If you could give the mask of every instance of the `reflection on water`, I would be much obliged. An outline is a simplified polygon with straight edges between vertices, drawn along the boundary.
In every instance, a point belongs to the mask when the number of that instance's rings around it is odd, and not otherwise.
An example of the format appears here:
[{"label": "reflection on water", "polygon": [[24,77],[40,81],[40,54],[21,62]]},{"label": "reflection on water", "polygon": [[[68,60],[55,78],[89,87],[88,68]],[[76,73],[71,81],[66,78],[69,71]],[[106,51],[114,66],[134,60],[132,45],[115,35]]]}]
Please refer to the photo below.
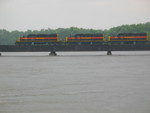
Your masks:
[{"label": "reflection on water", "polygon": [[41,53],[2,53],[3,57],[0,57],[0,113],[102,113],[149,113],[150,111],[149,104],[150,106],[150,72],[149,68],[150,64],[150,52],[146,51],[136,52],[131,51],[129,52],[113,52],[113,56],[107,56],[105,52],[57,52],[58,56],[48,56],[49,53],[45,52]]}]

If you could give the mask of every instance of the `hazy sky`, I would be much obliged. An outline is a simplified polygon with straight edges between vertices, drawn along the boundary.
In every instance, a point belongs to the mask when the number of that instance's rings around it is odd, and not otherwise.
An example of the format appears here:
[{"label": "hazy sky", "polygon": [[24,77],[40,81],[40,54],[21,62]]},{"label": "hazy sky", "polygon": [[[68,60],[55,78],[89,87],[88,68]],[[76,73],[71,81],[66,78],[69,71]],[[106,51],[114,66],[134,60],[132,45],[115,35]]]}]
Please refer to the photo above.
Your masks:
[{"label": "hazy sky", "polygon": [[124,24],[134,24],[141,23],[150,22],[150,0],[0,0],[0,29],[15,30],[19,30],[24,31],[28,29],[35,30],[45,29],[50,28],[57,28],[62,27],[60,28],[73,27],[71,26],[78,27],[86,28],[101,29],[107,29],[116,26]]}]

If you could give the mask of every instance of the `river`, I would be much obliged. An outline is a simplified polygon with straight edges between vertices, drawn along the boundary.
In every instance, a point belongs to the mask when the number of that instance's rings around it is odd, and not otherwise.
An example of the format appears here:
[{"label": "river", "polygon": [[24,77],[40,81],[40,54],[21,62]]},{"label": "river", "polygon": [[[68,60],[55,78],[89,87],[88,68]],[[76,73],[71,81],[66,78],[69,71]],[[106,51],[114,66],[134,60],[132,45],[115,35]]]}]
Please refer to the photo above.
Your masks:
[{"label": "river", "polygon": [[48,56],[49,53],[45,52],[41,53],[2,53],[2,56],[0,58],[0,113],[150,113],[150,51],[139,51],[135,52],[131,51],[129,52],[113,52],[113,56],[107,56],[105,52],[59,52],[57,56]]}]

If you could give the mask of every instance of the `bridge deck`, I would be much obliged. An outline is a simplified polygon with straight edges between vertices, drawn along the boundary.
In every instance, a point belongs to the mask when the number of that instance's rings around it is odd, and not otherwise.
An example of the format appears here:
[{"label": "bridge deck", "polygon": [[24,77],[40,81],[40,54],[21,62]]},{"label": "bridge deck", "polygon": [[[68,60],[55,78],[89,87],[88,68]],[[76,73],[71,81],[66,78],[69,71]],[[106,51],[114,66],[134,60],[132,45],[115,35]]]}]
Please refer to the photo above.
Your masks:
[{"label": "bridge deck", "polygon": [[0,45],[0,52],[42,52],[59,51],[110,51],[108,50],[115,51],[139,51],[150,50],[150,44],[139,44],[135,45],[57,45],[53,46],[43,45],[26,46],[12,45]]}]

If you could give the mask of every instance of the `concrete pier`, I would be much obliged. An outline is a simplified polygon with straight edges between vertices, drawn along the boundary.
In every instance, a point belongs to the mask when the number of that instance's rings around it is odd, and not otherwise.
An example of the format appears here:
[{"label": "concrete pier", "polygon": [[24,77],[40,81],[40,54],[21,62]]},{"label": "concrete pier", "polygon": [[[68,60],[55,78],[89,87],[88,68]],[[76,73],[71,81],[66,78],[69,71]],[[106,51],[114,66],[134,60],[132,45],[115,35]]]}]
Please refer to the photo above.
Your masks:
[{"label": "concrete pier", "polygon": [[108,52],[107,50],[107,55],[112,55],[112,53],[110,49]]},{"label": "concrete pier", "polygon": [[49,55],[50,56],[57,56],[56,52],[55,51],[51,51]]},{"label": "concrete pier", "polygon": [[1,52],[0,55],[1,56],[2,56]]},{"label": "concrete pier", "polygon": [[111,45],[109,43],[107,51],[107,55],[112,55],[111,49],[112,51]]}]

